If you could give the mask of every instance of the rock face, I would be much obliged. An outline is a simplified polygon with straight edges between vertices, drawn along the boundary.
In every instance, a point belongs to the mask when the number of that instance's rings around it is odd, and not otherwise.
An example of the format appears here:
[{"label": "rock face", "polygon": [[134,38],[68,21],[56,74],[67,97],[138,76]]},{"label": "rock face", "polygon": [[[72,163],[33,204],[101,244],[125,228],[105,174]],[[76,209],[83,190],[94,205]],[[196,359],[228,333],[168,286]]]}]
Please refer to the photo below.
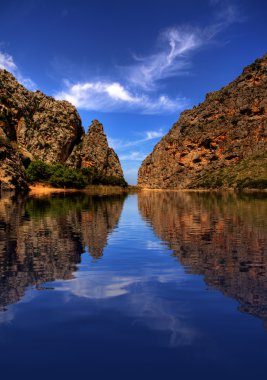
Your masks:
[{"label": "rock face", "polygon": [[17,129],[17,138],[18,144],[25,147],[34,157],[46,162],[55,163],[64,163],[72,151],[74,146],[79,142],[84,133],[79,114],[73,105],[65,101],[57,101],[51,97],[47,97],[42,93],[38,91],[34,94],[34,110],[29,124],[22,119],[19,123]]},{"label": "rock face", "polygon": [[109,177],[114,177],[123,179],[123,173],[118,156],[116,154],[113,149],[108,146],[108,142],[105,134],[103,129],[103,125],[97,120],[93,120],[91,125],[89,128],[88,133],[84,136],[82,141],[78,147],[73,151],[73,154],[69,158],[67,162],[68,165],[75,168],[91,168],[93,167],[104,176]]},{"label": "rock face", "polygon": [[138,185],[149,188],[183,188],[206,187],[236,187],[256,184],[267,188],[267,157],[266,153],[267,131],[267,55],[245,68],[239,77],[221,90],[208,94],[204,102],[197,107],[182,113],[179,119],[172,128],[155,147],[153,151],[143,162],[139,170],[138,179]]},{"label": "rock face", "polygon": [[[0,189],[4,191],[7,190],[14,190],[19,187],[22,190],[27,190],[27,185],[24,166],[23,166],[21,158],[18,152],[13,148],[12,144],[4,136],[0,134],[0,164],[1,162],[0,169]],[[1,134],[1,128],[0,131]]]},{"label": "rock face", "polygon": [[5,70],[0,69],[0,178],[2,189],[24,188],[25,177],[24,166],[32,160],[36,159],[51,163],[65,163],[77,168],[88,166],[94,166],[99,170],[103,171],[103,175],[123,178],[123,173],[118,158],[112,149],[108,147],[101,123],[94,121],[87,136],[82,126],[80,117],[75,107],[66,101],[58,101],[51,97],[44,95],[41,91],[31,92],[18,83],[14,76]]}]

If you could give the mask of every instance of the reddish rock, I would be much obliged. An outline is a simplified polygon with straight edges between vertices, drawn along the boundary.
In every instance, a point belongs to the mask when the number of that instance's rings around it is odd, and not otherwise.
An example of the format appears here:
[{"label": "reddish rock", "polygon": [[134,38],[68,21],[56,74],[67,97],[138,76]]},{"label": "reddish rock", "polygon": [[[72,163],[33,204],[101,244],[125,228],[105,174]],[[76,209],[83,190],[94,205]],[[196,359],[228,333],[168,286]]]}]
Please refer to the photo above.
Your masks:
[{"label": "reddish rock", "polygon": [[[235,80],[221,90],[208,94],[204,102],[191,110],[184,111],[171,129],[155,147],[152,153],[143,161],[138,174],[138,185],[149,188],[177,188],[212,187],[212,183],[216,186],[219,182],[211,181],[209,177],[211,172],[216,177],[221,176],[220,187],[235,187],[238,179],[238,173],[242,168],[242,161],[251,157],[251,161],[246,163],[248,172],[256,156],[261,155],[262,163],[258,165],[258,169],[249,175],[252,182],[258,178],[267,183],[267,174],[261,166],[267,167],[266,157],[267,135],[267,54],[262,58],[257,60],[251,65],[245,68],[242,74]],[[231,173],[225,170],[228,166]]]}]

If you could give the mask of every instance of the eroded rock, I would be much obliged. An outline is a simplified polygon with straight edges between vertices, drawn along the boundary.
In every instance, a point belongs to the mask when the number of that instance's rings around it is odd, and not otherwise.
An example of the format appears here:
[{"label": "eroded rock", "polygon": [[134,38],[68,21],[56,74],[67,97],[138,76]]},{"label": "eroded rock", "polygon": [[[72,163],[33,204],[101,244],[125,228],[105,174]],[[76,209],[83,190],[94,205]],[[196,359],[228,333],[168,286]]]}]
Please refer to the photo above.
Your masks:
[{"label": "eroded rock", "polygon": [[[260,160],[256,170],[252,170],[249,179],[253,182],[258,180],[267,185],[267,159],[266,155],[267,129],[267,54],[262,58],[257,60],[251,65],[245,68],[242,74],[227,86],[218,91],[208,94],[204,102],[191,110],[184,111],[177,122],[155,147],[153,151],[143,162],[139,170],[138,179],[138,185],[149,188],[170,188],[219,187],[236,187],[239,181],[244,181],[247,172],[256,158],[260,155]],[[247,168],[240,168],[241,162],[246,159],[248,164]],[[214,179],[209,177],[212,172]],[[251,157],[251,162],[247,159]],[[220,177],[220,181],[216,181]]]}]

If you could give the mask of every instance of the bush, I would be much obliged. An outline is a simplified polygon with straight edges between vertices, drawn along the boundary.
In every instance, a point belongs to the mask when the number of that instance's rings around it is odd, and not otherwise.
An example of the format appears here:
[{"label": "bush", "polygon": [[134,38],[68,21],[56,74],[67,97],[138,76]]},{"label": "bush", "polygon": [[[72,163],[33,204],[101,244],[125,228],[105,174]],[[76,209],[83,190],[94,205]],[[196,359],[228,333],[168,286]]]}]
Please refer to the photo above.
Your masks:
[{"label": "bush", "polygon": [[69,187],[79,188],[83,188],[87,185],[93,184],[98,185],[100,184],[105,185],[114,185],[124,187],[128,186],[127,182],[122,178],[112,177],[108,177],[104,176],[100,173],[94,168],[71,169],[62,164],[48,164],[42,161],[36,160],[37,161],[32,161],[26,170],[27,178],[30,183],[39,182],[49,183],[54,186],[71,188]]},{"label": "bush", "polygon": [[49,165],[39,160],[35,160],[37,161],[32,161],[26,170],[26,174],[29,182],[35,182],[39,181],[41,182],[46,181],[49,179],[50,175],[50,170]]}]

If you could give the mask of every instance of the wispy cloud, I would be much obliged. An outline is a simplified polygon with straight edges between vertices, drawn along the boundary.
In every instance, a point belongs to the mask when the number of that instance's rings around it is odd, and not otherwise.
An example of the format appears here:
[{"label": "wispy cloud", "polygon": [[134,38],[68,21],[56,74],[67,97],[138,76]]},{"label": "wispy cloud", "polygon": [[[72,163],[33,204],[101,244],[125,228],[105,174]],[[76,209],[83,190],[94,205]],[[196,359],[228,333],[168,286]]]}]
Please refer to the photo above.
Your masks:
[{"label": "wispy cloud", "polygon": [[215,41],[218,34],[233,22],[241,21],[236,9],[228,0],[213,1],[211,5],[214,11],[211,24],[203,27],[188,25],[183,25],[167,28],[159,34],[156,44],[150,55],[141,56],[133,53],[133,63],[126,67],[119,67],[119,74],[116,79],[105,78],[100,80],[92,78],[88,81],[76,83],[65,79],[63,89],[55,94],[57,99],[65,99],[81,109],[106,112],[137,112],[145,114],[154,114],[178,112],[191,105],[189,100],[180,96],[172,97],[161,93],[161,86],[164,80],[176,76],[188,74],[192,65],[192,54]]},{"label": "wispy cloud", "polygon": [[124,154],[120,155],[120,160],[123,161],[143,161],[145,159],[146,155],[145,153],[142,153],[138,151],[134,151],[127,154]]},{"label": "wispy cloud", "polygon": [[164,132],[162,128],[161,128],[157,130],[144,131],[144,137],[140,139],[132,140],[130,140],[114,139],[108,136],[109,145],[113,147],[114,149],[119,150],[123,150],[130,147],[134,147],[142,145],[151,140],[158,139],[164,136]]},{"label": "wispy cloud", "polygon": [[24,77],[21,73],[12,56],[4,52],[0,52],[0,68],[8,71],[14,74],[14,75],[20,83],[30,90],[34,90],[36,89],[36,85],[31,79]]},{"label": "wispy cloud", "polygon": [[162,137],[164,134],[162,129],[160,129],[156,131],[148,131],[144,132],[146,133],[146,140],[149,140]]},{"label": "wispy cloud", "polygon": [[82,109],[106,112],[135,111],[145,114],[154,114],[168,112],[177,112],[182,109],[188,104],[188,100],[179,97],[172,99],[165,95],[151,97],[144,93],[138,94],[126,88],[125,86],[118,82],[104,81],[96,81],[72,84],[68,81],[64,81],[65,89],[56,93],[55,96],[58,99],[63,99],[69,101],[77,107]]},{"label": "wispy cloud", "polygon": [[213,41],[216,35],[230,25],[230,24],[241,20],[236,7],[230,4],[217,1],[213,24],[203,27],[194,27],[186,25],[168,28],[161,32],[158,39],[158,47],[152,54],[145,56],[141,56],[133,55],[135,63],[129,67],[125,68],[129,81],[134,85],[142,88],[146,90],[154,90],[157,86],[159,81],[176,76],[185,74],[189,71],[191,64],[191,57],[192,53],[209,44]]},{"label": "wispy cloud", "polygon": [[181,28],[170,28],[161,33],[159,40],[160,49],[149,56],[142,57],[134,55],[135,63],[126,69],[129,80],[131,83],[146,90],[150,90],[154,89],[157,81],[183,73],[188,69],[189,63],[186,59],[186,53],[194,50],[202,44],[202,42],[198,34],[195,30],[191,30],[187,27]]},{"label": "wispy cloud", "polygon": [[113,147],[119,155],[123,168],[123,170],[128,182],[131,184],[136,184],[137,175],[140,164],[146,157],[148,153],[153,147],[158,140],[166,133],[166,129],[160,128],[159,129],[153,130],[144,131],[142,136],[139,138],[131,140],[115,139],[108,136],[109,145]]},{"label": "wispy cloud", "polygon": [[17,68],[16,64],[14,62],[13,57],[5,53],[1,52],[0,53],[0,67],[1,69],[5,69],[11,72],[15,71]]}]

